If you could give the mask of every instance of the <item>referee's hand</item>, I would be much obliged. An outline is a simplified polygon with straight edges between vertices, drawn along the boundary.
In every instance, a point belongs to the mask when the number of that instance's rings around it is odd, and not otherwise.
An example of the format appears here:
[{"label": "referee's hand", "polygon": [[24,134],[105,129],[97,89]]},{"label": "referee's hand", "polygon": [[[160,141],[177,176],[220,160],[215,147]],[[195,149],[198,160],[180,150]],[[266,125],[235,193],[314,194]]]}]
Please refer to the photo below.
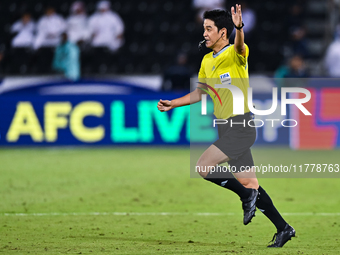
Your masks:
[{"label": "referee's hand", "polygon": [[241,5],[236,4],[236,8],[232,7],[231,8],[232,19],[235,26],[237,27],[241,27],[242,25],[242,16]]},{"label": "referee's hand", "polygon": [[172,109],[173,108],[171,104],[171,101],[167,100],[164,100],[160,99],[157,106],[158,110],[162,112],[168,111]]}]

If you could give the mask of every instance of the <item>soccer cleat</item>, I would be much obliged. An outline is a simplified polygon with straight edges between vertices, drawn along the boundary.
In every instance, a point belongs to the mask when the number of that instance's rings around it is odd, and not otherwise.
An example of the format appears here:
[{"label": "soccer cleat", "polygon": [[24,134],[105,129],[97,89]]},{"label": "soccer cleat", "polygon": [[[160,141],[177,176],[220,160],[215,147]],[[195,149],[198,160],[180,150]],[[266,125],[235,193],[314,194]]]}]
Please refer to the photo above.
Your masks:
[{"label": "soccer cleat", "polygon": [[258,198],[258,194],[259,194],[258,190],[254,189],[252,189],[251,194],[247,199],[241,199],[242,203],[242,207],[244,212],[244,217],[243,221],[244,225],[246,225],[251,222],[251,219],[255,216],[256,206],[256,202]]},{"label": "soccer cleat", "polygon": [[[275,241],[274,243],[266,247],[283,247],[283,246],[287,241],[291,240],[292,237],[295,237],[295,233],[296,233],[294,228],[288,224],[287,224],[284,229],[284,230],[274,234],[273,238],[271,242],[273,242],[274,240],[275,239]],[[275,238],[276,237],[276,240]]]}]

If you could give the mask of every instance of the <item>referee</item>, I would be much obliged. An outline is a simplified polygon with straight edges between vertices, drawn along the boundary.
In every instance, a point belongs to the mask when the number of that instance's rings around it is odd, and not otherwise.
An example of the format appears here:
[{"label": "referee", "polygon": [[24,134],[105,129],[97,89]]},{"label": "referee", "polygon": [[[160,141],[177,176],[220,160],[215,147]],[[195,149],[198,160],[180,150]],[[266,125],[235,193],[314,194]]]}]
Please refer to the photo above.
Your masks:
[{"label": "referee", "polygon": [[[275,207],[271,199],[264,189],[258,183],[254,169],[254,164],[250,148],[256,140],[256,130],[254,124],[248,125],[248,122],[253,123],[247,101],[247,90],[249,86],[248,79],[248,60],[249,51],[248,47],[244,42],[244,38],[241,6],[236,4],[236,8],[232,7],[230,12],[222,10],[205,11],[204,16],[204,38],[205,46],[213,51],[203,57],[198,77],[199,81],[198,87],[192,92],[183,97],[172,100],[159,100],[157,108],[163,112],[178,107],[193,104],[201,101],[201,95],[205,93],[206,85],[213,87],[215,83],[230,84],[233,80],[233,85],[241,89],[244,95],[245,115],[232,115],[233,98],[229,89],[215,88],[221,99],[221,105],[217,99],[214,105],[214,115],[219,119],[224,119],[228,120],[227,124],[218,125],[218,131],[219,139],[215,142],[202,154],[197,163],[196,168],[201,176],[206,180],[232,191],[240,197],[244,214],[243,224],[247,225],[255,215],[256,207],[260,209],[277,228],[277,232],[273,238],[274,243],[267,247],[281,247],[295,235],[295,230],[282,217]],[[230,172],[206,171],[226,161],[235,170],[234,175]],[[235,26],[236,30],[234,45],[229,44],[229,38]],[[242,124],[229,125],[233,122]],[[252,171],[242,171],[248,168]]]}]

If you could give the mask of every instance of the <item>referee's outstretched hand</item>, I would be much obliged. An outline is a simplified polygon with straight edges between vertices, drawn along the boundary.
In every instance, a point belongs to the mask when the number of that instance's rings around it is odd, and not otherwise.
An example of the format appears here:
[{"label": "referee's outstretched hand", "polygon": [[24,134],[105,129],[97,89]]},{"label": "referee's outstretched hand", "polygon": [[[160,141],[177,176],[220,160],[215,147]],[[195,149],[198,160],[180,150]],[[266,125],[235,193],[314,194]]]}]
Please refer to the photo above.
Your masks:
[{"label": "referee's outstretched hand", "polygon": [[232,7],[231,8],[232,19],[235,26],[238,27],[242,26],[242,16],[241,5],[236,4],[236,8]]},{"label": "referee's outstretched hand", "polygon": [[158,110],[162,112],[168,111],[172,109],[173,108],[171,104],[171,101],[167,100],[164,100],[160,99],[157,106]]}]

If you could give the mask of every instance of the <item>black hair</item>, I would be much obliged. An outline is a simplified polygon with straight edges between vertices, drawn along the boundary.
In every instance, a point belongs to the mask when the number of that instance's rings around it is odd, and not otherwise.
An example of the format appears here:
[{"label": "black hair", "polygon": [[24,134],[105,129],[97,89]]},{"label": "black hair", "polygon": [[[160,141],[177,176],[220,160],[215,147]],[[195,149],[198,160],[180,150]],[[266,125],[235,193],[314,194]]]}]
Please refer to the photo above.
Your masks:
[{"label": "black hair", "polygon": [[226,28],[227,30],[227,38],[229,38],[234,28],[234,24],[232,20],[232,16],[230,12],[229,11],[221,10],[213,10],[209,11],[205,11],[203,17],[204,19],[208,19],[214,21],[215,25],[218,29],[219,32],[222,28]]}]

